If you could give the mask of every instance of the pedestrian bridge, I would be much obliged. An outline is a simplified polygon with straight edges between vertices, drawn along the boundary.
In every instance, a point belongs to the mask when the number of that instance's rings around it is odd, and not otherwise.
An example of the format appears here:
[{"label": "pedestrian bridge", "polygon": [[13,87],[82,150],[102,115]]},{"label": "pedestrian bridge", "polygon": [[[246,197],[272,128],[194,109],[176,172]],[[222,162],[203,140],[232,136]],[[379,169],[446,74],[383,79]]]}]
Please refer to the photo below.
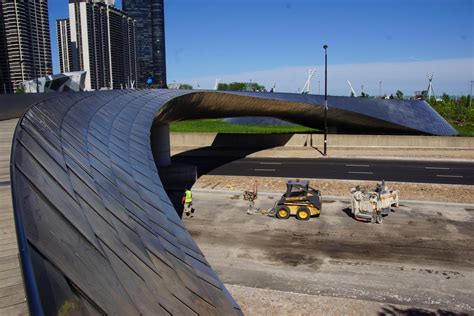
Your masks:
[{"label": "pedestrian bridge", "polygon": [[[147,314],[241,314],[240,309],[209,264],[181,221],[164,190],[157,167],[169,165],[168,123],[177,120],[246,116],[272,116],[315,128],[322,128],[324,108],[322,96],[268,93],[237,93],[175,90],[122,91],[52,94],[37,101],[29,107],[19,121],[13,138],[11,162],[11,184],[15,222],[21,261],[21,266],[29,308],[33,314],[59,314],[66,312],[119,314],[124,315]],[[329,102],[328,123],[339,131],[377,133],[454,135],[456,131],[423,101],[370,100],[330,97]],[[11,110],[16,106],[13,102],[5,105]],[[21,106],[31,104],[24,101]]]}]

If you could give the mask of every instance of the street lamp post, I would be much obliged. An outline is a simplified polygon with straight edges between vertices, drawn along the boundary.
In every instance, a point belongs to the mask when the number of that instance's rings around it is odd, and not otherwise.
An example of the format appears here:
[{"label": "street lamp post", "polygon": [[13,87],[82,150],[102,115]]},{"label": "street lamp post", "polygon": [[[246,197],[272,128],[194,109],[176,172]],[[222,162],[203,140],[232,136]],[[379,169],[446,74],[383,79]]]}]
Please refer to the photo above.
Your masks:
[{"label": "street lamp post", "polygon": [[327,157],[327,134],[328,130],[327,121],[327,113],[328,109],[327,100],[327,51],[328,45],[324,45],[323,47],[325,51],[325,93],[324,112],[324,151],[323,155]]}]

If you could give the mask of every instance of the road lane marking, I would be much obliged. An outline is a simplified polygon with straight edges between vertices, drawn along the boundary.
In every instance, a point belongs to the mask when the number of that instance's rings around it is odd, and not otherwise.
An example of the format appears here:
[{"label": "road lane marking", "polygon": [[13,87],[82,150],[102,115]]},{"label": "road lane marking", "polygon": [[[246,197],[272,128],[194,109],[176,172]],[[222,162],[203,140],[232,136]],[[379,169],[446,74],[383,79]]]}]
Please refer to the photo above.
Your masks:
[{"label": "road lane marking", "polygon": [[463,176],[459,175],[435,175],[438,177],[444,177],[459,178],[463,178]]},{"label": "road lane marking", "polygon": [[269,171],[272,172],[277,170],[275,169],[254,169],[254,171]]},{"label": "road lane marking", "polygon": [[259,164],[264,165],[282,165],[282,163],[278,162],[259,162]]},{"label": "road lane marking", "polygon": [[345,164],[346,167],[370,167],[369,165],[357,164]]},{"label": "road lane marking", "polygon": [[354,174],[373,174],[373,172],[360,172],[350,171],[347,173]]},{"label": "road lane marking", "polygon": [[425,169],[441,170],[450,170],[450,168],[446,167],[425,167]]}]

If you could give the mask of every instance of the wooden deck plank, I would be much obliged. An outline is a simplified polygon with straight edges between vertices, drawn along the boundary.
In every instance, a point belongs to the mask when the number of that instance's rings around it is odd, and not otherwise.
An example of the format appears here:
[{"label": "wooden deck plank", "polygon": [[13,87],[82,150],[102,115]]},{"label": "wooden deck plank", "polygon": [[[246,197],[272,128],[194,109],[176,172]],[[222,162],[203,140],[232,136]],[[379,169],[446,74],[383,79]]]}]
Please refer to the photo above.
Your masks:
[{"label": "wooden deck plank", "polygon": [[[19,285],[23,286],[23,281],[21,275],[17,276],[15,276],[8,278],[7,278],[1,281],[2,287],[5,287],[13,285]],[[2,312],[0,308],[0,316]]]},{"label": "wooden deck plank", "polygon": [[13,255],[7,256],[0,258],[0,265],[11,262],[15,261],[19,261],[18,256],[19,255],[15,254]]},{"label": "wooden deck plank", "polygon": [[0,264],[0,272],[8,270],[15,268],[18,269],[19,267],[19,262],[20,261],[16,260],[9,262],[3,264]]},{"label": "wooden deck plank", "polygon": [[15,238],[9,237],[11,238],[4,238],[0,239],[0,246],[9,244],[13,244],[12,243],[16,245],[16,238]]},{"label": "wooden deck plank", "polygon": [[21,273],[19,268],[18,267],[14,267],[14,268],[2,271],[0,271],[0,281],[2,281],[6,279],[14,277],[21,276]]},{"label": "wooden deck plank", "polygon": [[18,249],[14,248],[16,249],[8,249],[1,252],[0,253],[0,258],[6,257],[12,255],[17,255],[18,253]]},{"label": "wooden deck plank", "polygon": [[0,240],[15,240],[16,242],[16,237],[15,232],[11,233],[0,234]]},{"label": "wooden deck plank", "polygon": [[[16,233],[13,214],[10,187],[4,186],[0,188],[0,279],[0,315],[17,315],[28,314],[28,310],[25,295],[19,260]],[[0,164],[8,160],[3,159]]]},{"label": "wooden deck plank", "polygon": [[24,292],[23,286],[19,285],[9,285],[11,286],[0,287],[0,298],[2,298],[8,296],[19,294],[23,294]]},{"label": "wooden deck plank", "polygon": [[8,307],[16,305],[23,303],[25,303],[25,296],[22,294],[24,293],[17,293],[15,294],[3,297],[0,297],[0,306]]},{"label": "wooden deck plank", "polygon": [[14,119],[10,120],[0,121],[0,181],[8,181],[10,178],[10,172],[9,167],[11,147],[14,132],[18,119]]},{"label": "wooden deck plank", "polygon": [[0,314],[4,316],[9,316],[27,314],[28,312],[27,304],[25,302],[9,306],[2,308],[0,308]]}]

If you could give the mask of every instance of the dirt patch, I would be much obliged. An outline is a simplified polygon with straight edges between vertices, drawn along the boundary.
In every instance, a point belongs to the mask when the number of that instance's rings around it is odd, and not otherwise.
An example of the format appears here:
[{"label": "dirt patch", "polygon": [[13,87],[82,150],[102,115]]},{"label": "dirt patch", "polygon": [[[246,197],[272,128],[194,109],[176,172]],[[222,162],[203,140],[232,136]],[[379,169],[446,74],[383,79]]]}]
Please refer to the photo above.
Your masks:
[{"label": "dirt patch", "polygon": [[314,264],[317,259],[307,255],[294,253],[290,252],[271,252],[267,255],[274,261],[280,261],[289,266],[295,267],[299,265],[305,265]]},{"label": "dirt patch", "polygon": [[[474,186],[466,185],[432,184],[409,183],[399,182],[385,182],[391,188],[400,190],[400,196],[401,200],[409,200],[432,201],[462,203],[474,203]],[[210,188],[220,190],[236,190],[243,191],[252,188],[253,184],[257,181],[260,192],[285,192],[287,178],[265,177],[231,176],[216,176],[204,175],[195,183],[194,188]],[[320,190],[324,196],[328,195],[350,197],[350,189],[357,185],[368,188],[373,188],[378,183],[374,181],[338,180],[315,179],[310,179],[310,185]]]},{"label": "dirt patch", "polygon": [[311,295],[289,292],[226,284],[227,288],[239,304],[244,314],[249,315],[346,315],[350,316],[355,315],[426,315],[432,316],[441,315],[468,315],[451,311],[429,309],[391,304],[386,304],[362,300]]},{"label": "dirt patch", "polygon": [[[339,201],[327,204],[319,218],[313,218],[309,221],[283,220],[256,215],[250,216],[245,213],[246,206],[242,201],[237,204],[228,197],[235,193],[204,190],[195,192],[197,213],[194,219],[184,219],[185,224],[193,233],[200,231],[200,235],[193,237],[211,264],[225,283],[283,291],[280,308],[276,308],[274,314],[284,314],[284,308],[296,300],[293,293],[305,293],[317,298],[333,296],[337,298],[367,300],[379,306],[389,304],[401,304],[408,305],[398,311],[425,312],[424,308],[442,308],[472,311],[473,227],[472,213],[464,210],[465,206],[436,203],[420,203],[404,202],[406,206],[398,208],[385,219],[382,225],[357,222],[346,211],[348,206]],[[270,314],[276,303],[270,295],[268,304],[264,304],[263,299],[250,302],[254,296],[243,298],[235,297],[247,314]],[[308,307],[307,315],[324,314],[351,315],[342,310],[316,310],[313,303],[300,301],[288,314],[292,315],[303,314]],[[263,194],[256,202],[256,207],[263,208],[271,207],[272,202]],[[219,216],[215,216],[215,205],[224,202],[229,205],[220,209]],[[355,308],[353,315],[362,315],[364,310]],[[377,315],[378,306],[368,315]],[[335,298],[330,306],[338,308]],[[423,309],[414,309],[409,306],[417,306]],[[260,310],[261,305],[265,305],[265,310]]]}]

